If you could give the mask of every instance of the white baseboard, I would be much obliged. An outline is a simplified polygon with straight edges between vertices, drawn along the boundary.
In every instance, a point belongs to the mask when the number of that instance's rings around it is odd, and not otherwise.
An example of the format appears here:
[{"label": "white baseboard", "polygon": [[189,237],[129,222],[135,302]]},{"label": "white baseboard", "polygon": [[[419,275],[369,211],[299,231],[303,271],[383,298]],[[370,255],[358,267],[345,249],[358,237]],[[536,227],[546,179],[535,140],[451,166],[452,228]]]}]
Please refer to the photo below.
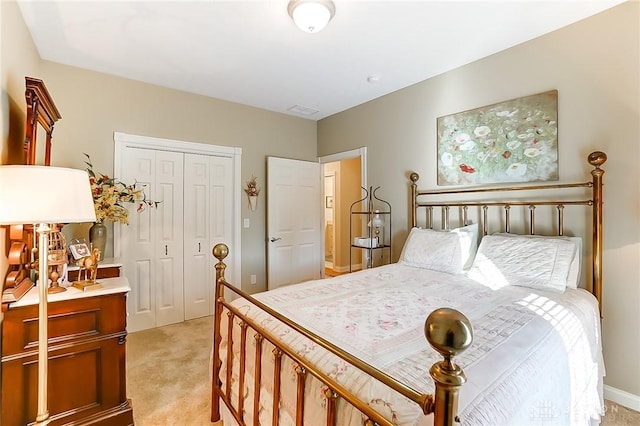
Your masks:
[{"label": "white baseboard", "polygon": [[[350,268],[347,266],[335,266],[334,264],[333,270],[340,273],[348,273]],[[360,266],[358,265],[354,265],[351,267],[355,270]]]},{"label": "white baseboard", "polygon": [[640,411],[640,396],[629,393],[607,385],[604,385],[604,398],[611,401],[636,411]]}]

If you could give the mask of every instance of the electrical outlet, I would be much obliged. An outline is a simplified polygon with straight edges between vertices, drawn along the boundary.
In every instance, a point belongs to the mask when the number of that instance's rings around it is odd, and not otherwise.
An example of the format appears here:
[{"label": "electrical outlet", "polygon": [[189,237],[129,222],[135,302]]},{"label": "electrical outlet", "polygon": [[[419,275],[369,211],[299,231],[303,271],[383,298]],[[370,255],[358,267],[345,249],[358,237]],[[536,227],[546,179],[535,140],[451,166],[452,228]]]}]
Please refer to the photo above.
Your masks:
[{"label": "electrical outlet", "polygon": [[253,286],[257,282],[256,275],[251,275],[250,278],[250,282]]},{"label": "electrical outlet", "polygon": [[245,228],[249,228],[250,226],[250,220],[249,218],[245,218],[243,222],[244,229]]}]

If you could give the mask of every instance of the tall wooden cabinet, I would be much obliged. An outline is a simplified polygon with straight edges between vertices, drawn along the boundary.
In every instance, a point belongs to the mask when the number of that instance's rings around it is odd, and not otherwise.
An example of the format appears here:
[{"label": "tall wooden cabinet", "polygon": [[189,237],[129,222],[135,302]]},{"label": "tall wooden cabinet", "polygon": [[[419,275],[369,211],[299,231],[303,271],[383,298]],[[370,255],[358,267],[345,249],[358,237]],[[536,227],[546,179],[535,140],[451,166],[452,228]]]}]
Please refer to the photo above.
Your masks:
[{"label": "tall wooden cabinet", "polygon": [[[50,414],[50,425],[74,424],[133,425],[133,410],[126,394],[126,295],[130,288],[125,278],[111,278],[102,280],[103,288],[92,292],[83,292],[71,287],[65,292],[49,296],[48,315],[49,344],[48,381],[48,406]],[[8,426],[25,425],[34,421],[37,413],[38,337],[38,288],[33,288],[20,301],[3,306],[4,318],[2,322],[1,359],[1,425]]]}]

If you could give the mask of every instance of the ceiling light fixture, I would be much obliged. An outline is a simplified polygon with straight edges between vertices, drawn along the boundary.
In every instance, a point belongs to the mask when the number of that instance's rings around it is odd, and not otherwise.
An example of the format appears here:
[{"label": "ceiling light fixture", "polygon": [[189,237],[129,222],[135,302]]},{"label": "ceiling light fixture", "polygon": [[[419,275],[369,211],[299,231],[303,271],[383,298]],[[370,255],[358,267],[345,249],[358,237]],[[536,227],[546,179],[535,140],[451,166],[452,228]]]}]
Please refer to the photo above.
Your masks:
[{"label": "ceiling light fixture", "polygon": [[335,8],[334,3],[330,0],[291,0],[288,4],[288,12],[291,17],[297,26],[302,30],[309,33],[316,33],[320,31],[325,27],[335,14]]}]

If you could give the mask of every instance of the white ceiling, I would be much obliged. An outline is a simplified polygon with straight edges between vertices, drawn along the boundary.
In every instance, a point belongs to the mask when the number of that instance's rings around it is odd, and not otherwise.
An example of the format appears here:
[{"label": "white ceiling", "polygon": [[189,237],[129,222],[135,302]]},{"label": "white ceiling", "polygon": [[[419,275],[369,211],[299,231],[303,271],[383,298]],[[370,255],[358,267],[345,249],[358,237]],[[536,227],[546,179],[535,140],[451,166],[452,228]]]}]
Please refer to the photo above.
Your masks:
[{"label": "white ceiling", "polygon": [[[287,12],[287,0],[236,1],[35,1],[19,0],[19,6],[41,57],[47,60],[297,116],[318,120],[547,33],[621,3],[621,0],[503,1],[370,1],[335,0],[336,15],[323,31],[315,34],[304,33],[295,26]],[[318,111],[310,116],[288,110],[295,105]],[[368,76],[377,76],[378,82],[367,82]]]}]

